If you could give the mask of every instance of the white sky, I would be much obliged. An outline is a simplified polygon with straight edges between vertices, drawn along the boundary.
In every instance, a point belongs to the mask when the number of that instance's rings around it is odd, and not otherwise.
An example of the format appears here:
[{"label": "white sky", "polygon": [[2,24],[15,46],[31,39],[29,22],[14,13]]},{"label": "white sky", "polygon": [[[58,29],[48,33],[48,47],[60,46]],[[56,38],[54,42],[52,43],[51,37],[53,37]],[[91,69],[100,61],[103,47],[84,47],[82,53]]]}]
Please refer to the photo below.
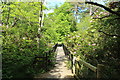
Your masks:
[{"label": "white sky", "polygon": [[[63,4],[66,0],[45,0],[46,6],[46,7],[50,8],[54,8],[57,4],[59,6]],[[92,0],[92,1],[102,4],[104,4],[103,0]],[[48,13],[50,13],[55,12],[53,11],[55,10],[51,9],[43,12]],[[82,0],[68,0],[71,1],[84,1]]]},{"label": "white sky", "polygon": [[59,3],[63,3],[62,4],[66,1],[62,0],[45,0],[47,8],[48,7],[52,7],[56,5],[60,6],[61,4]]}]

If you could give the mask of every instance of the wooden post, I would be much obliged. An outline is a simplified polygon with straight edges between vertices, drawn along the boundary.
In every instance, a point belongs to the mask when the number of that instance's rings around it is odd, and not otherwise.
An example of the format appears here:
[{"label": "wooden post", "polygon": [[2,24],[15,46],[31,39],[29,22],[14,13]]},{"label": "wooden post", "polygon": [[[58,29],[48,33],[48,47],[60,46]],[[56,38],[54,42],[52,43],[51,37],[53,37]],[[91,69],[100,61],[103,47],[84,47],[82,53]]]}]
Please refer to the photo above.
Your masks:
[{"label": "wooden post", "polygon": [[98,64],[97,67],[97,78],[106,78],[104,77],[105,73],[104,75],[105,70],[104,72],[105,68],[103,64]]},{"label": "wooden post", "polygon": [[71,70],[73,66],[74,65],[73,62],[73,54],[70,54],[71,66]]},{"label": "wooden post", "polygon": [[75,65],[73,65],[72,68],[72,73],[75,74]]},{"label": "wooden post", "polygon": [[49,53],[47,53],[45,54],[46,62],[45,66],[46,64],[45,68],[47,72],[48,60],[48,55],[47,54]]},{"label": "wooden post", "polygon": [[78,74],[78,61],[75,60],[75,65],[74,63],[75,67],[75,74],[79,75]]}]

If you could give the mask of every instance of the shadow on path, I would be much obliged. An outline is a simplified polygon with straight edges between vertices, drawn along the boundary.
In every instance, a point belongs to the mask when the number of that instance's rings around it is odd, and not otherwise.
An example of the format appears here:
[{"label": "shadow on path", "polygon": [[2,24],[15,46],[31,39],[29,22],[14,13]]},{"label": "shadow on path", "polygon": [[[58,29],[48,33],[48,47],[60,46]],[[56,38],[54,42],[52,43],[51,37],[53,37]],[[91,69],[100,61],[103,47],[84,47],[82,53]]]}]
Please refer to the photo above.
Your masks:
[{"label": "shadow on path", "polygon": [[74,80],[74,76],[71,71],[72,70],[68,69],[65,63],[67,61],[67,57],[66,59],[63,49],[63,47],[57,47],[56,53],[57,51],[56,62],[55,67],[53,69],[46,73],[35,76],[36,79],[38,80],[39,79],[43,79],[41,78],[45,79],[43,78],[54,80],[54,79],[67,80]]}]

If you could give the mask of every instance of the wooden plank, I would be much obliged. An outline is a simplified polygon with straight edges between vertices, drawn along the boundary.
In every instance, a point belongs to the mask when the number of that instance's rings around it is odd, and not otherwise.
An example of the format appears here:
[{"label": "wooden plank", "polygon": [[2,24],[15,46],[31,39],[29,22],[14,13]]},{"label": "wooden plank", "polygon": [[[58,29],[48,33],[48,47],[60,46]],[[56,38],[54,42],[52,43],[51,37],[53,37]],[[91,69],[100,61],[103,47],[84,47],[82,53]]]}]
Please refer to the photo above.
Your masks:
[{"label": "wooden plank", "polygon": [[93,71],[96,72],[97,70],[98,69],[94,66],[80,59],[79,61],[75,60],[77,61],[79,65],[82,64],[88,68],[89,68]]},{"label": "wooden plank", "polygon": [[105,75],[104,77],[105,74],[104,75],[105,68],[106,67],[102,64],[98,64],[97,67],[97,78],[105,78]]}]

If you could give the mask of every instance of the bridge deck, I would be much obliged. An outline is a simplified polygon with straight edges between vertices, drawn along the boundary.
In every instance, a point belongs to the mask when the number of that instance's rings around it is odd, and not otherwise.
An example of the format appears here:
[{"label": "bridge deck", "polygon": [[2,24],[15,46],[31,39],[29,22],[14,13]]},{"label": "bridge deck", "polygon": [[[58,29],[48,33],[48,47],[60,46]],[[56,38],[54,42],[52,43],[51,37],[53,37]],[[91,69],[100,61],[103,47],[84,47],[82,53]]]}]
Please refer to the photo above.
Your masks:
[{"label": "bridge deck", "polygon": [[[36,76],[36,78],[57,78],[62,79],[67,78],[65,79],[69,78],[74,78],[74,76],[71,71],[71,70],[67,68],[65,62],[67,61],[67,57],[66,59],[63,49],[63,47],[57,47],[56,52],[57,52],[56,63],[54,68],[48,72],[40,75]],[[72,80],[73,80],[74,79],[72,79]]]}]

